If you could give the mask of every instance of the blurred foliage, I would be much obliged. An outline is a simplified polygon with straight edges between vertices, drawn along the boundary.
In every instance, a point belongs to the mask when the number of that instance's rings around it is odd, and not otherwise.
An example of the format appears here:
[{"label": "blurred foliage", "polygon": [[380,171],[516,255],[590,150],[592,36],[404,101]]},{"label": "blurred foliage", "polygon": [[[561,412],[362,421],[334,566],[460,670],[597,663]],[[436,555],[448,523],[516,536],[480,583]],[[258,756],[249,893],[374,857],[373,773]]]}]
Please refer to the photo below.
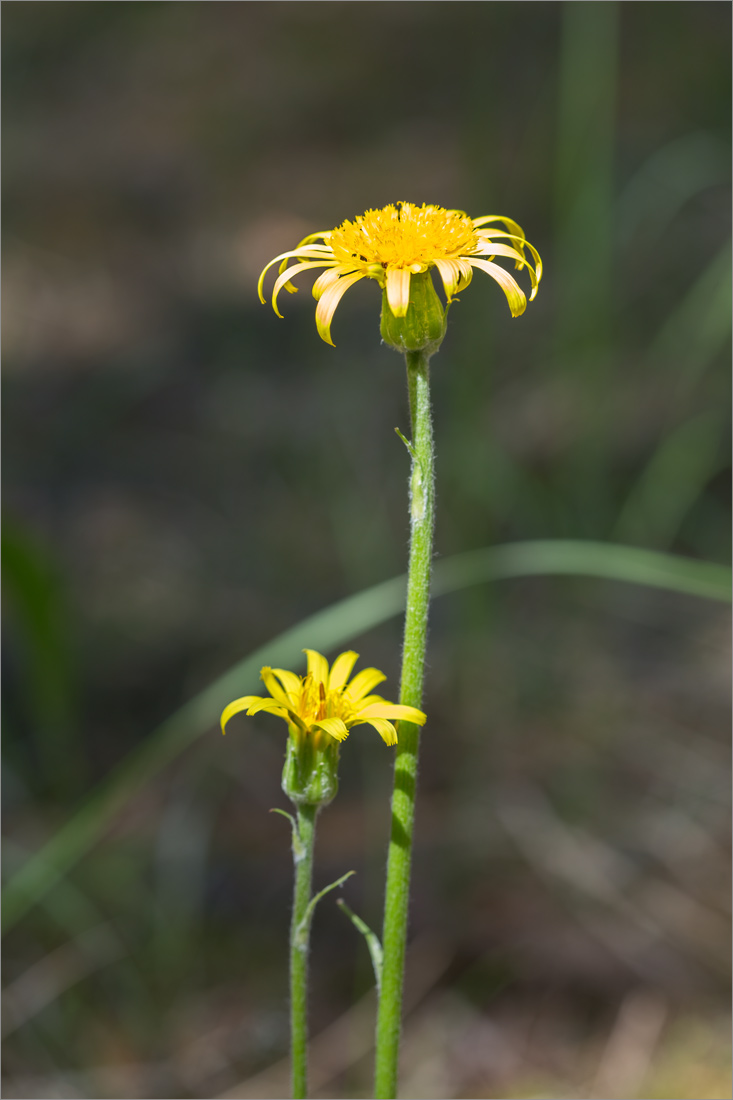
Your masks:
[{"label": "blurred foliage", "polygon": [[[267,727],[196,738],[212,716],[216,680],[276,639],[331,605],[352,608],[341,635],[397,682],[400,630],[369,592],[404,569],[406,456],[392,429],[407,420],[401,361],[378,342],[378,293],[362,283],[339,306],[332,350],[317,340],[309,291],[287,299],[285,322],[257,303],[253,285],[262,264],[308,232],[399,198],[515,217],[540,249],[547,269],[537,300],[516,324],[490,281],[477,278],[456,306],[435,370],[439,556],[536,539],[623,542],[700,565],[730,562],[730,7],[718,3],[106,3],[6,4],[4,23],[4,667],[6,875],[57,838],[104,835],[5,938],[5,1093],[16,1096],[282,1096],[289,877],[287,826],[265,811],[278,803],[282,745]],[[728,1096],[729,854],[728,634],[724,608],[689,595],[580,576],[532,577],[459,590],[434,605],[414,895],[405,1096]],[[359,935],[327,899],[314,927],[314,1073],[320,1095],[367,1095],[373,1010],[369,958]],[[343,751],[341,796],[321,819],[318,884],[355,868],[344,897],[373,926],[378,923],[390,774],[384,747],[353,735]],[[148,736],[190,701],[188,744]],[[117,764],[129,781],[104,803]]]}]

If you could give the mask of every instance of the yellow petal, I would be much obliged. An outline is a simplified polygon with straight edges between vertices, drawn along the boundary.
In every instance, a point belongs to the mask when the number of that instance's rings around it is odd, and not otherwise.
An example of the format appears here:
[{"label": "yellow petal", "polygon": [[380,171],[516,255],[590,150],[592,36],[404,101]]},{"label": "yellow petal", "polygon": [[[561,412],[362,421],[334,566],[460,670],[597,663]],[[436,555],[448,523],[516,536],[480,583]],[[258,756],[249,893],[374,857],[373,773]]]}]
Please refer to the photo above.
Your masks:
[{"label": "yellow petal", "polygon": [[470,255],[501,255],[512,259],[522,266],[530,266],[527,260],[518,249],[508,245],[504,245],[491,239],[486,238],[482,240],[482,246]]},{"label": "yellow petal", "polygon": [[352,273],[359,270],[351,265],[347,265],[339,262],[333,269],[325,271],[315,281],[312,292],[315,299],[319,300],[328,288],[338,282],[341,277]]},{"label": "yellow petal", "polygon": [[[290,725],[295,726],[304,733],[307,732],[308,726],[306,721],[291,707],[279,706],[273,699],[268,706],[267,702],[256,710],[271,713],[284,719]],[[250,709],[247,714],[252,714],[254,710]]]},{"label": "yellow petal", "polygon": [[337,261],[325,260],[310,260],[287,268],[280,274],[275,283],[272,295],[272,307],[278,316],[283,317],[277,306],[277,297],[282,288],[285,287],[291,292],[296,292],[298,288],[289,285],[291,277],[305,270],[325,266],[333,266]]},{"label": "yellow petal", "polygon": [[221,717],[221,725],[222,733],[225,733],[225,727],[230,718],[244,710],[246,710],[255,703],[263,701],[262,697],[249,695],[238,699],[230,703],[223,711]]},{"label": "yellow petal", "polygon": [[348,288],[365,276],[358,271],[351,274],[343,275],[338,282],[328,287],[319,300],[316,312],[316,323],[319,334],[324,341],[334,346],[330,334],[330,328],[333,316],[340,300]]},{"label": "yellow petal", "polygon": [[312,245],[303,249],[291,250],[277,256],[268,263],[260,274],[257,287],[259,298],[264,305],[265,300],[262,289],[265,276],[269,269],[275,264],[281,261],[287,261],[290,257],[299,260],[303,259],[324,260],[328,260],[333,258],[333,253],[331,249],[326,246],[320,246]]},{"label": "yellow petal", "polygon": [[348,695],[355,704],[368,695],[377,684],[387,679],[386,675],[376,668],[368,668],[360,671],[354,678],[348,686],[346,690]]},{"label": "yellow petal", "polygon": [[262,711],[274,714],[289,720],[289,716],[292,712],[290,709],[283,706],[274,699],[262,698],[253,703],[247,710],[248,716],[252,716]]},{"label": "yellow petal", "polygon": [[464,257],[459,257],[456,262],[459,264],[461,272],[461,281],[459,284],[459,290],[465,289],[469,285],[472,280],[473,273],[470,263]]},{"label": "yellow petal", "polygon": [[386,720],[377,718],[371,718],[366,724],[370,724],[375,728],[387,745],[396,745],[398,741],[397,733],[392,723]]},{"label": "yellow petal", "polygon": [[308,234],[300,243],[299,241],[298,249],[317,241],[318,239],[322,239],[326,243],[331,235],[331,231],[330,231],[319,232]]},{"label": "yellow petal", "polygon": [[379,718],[407,721],[419,725],[424,725],[427,719],[427,715],[418,709],[407,705],[384,703],[379,703],[360,709],[357,716],[357,721],[364,721]]},{"label": "yellow petal", "polygon": [[526,239],[523,229],[513,220],[503,216],[491,215],[472,219],[475,230],[492,222],[499,222],[505,225],[510,233],[522,240]]},{"label": "yellow petal", "polygon": [[266,666],[261,669],[260,676],[271,695],[279,704],[287,708],[291,705],[287,695],[275,677],[271,668]]},{"label": "yellow petal", "polygon": [[402,317],[406,315],[409,304],[410,284],[411,273],[408,268],[387,268],[386,287],[388,304],[395,317]]},{"label": "yellow petal", "polygon": [[324,686],[328,685],[329,671],[328,661],[319,652],[308,649],[302,650],[307,655],[308,668],[308,672],[316,683],[323,682]]},{"label": "yellow petal", "polygon": [[506,295],[512,316],[516,317],[522,314],[526,308],[526,297],[514,278],[497,264],[476,258],[468,258],[473,267],[479,267],[497,281]]},{"label": "yellow petal", "polygon": [[301,691],[302,685],[299,677],[291,671],[275,668],[271,670],[278,679],[287,693],[299,696]]},{"label": "yellow petal", "polygon": [[[479,236],[486,245],[490,248],[494,237],[507,239],[515,242],[514,246],[522,255],[524,262],[523,251],[525,249],[529,250],[534,260],[535,264],[536,283],[538,284],[542,279],[543,269],[542,261],[538,251],[532,244],[523,237],[518,237],[513,234],[492,230],[485,239],[481,233]],[[533,299],[536,293],[536,285],[531,297]],[[518,262],[516,266],[520,266]]]},{"label": "yellow petal", "polygon": [[341,689],[348,679],[355,663],[358,660],[359,654],[353,651],[346,651],[337,657],[331,668],[328,684],[328,690],[333,691]]},{"label": "yellow petal", "polygon": [[344,722],[339,718],[327,718],[313,723],[313,727],[323,730],[338,741],[343,741],[348,737],[349,731]]},{"label": "yellow petal", "polygon": [[440,274],[448,301],[457,293],[458,286],[461,276],[461,270],[457,260],[435,259],[434,263]]},{"label": "yellow petal", "polygon": [[518,269],[526,268],[530,276],[532,291],[531,300],[535,297],[538,285],[538,279],[532,266],[527,259],[518,252],[515,248],[491,241],[486,243],[486,247],[471,255],[488,255],[493,259],[494,256],[504,256],[515,260],[515,265]]}]

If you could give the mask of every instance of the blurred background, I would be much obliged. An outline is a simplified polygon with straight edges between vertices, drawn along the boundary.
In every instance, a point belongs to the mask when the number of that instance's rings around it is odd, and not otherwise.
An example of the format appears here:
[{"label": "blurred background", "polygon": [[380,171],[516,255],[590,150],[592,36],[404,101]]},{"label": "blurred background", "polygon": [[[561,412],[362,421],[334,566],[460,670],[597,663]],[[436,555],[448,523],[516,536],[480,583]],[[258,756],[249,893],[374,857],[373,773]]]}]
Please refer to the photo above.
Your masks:
[{"label": "blurred background", "polygon": [[[730,562],[730,5],[714,2],[646,3],[16,2],[4,7],[4,786],[6,879],[56,836],[65,852],[86,835],[61,873],[36,860],[34,898],[7,892],[4,976],[5,1095],[15,1097],[278,1097],[287,1095],[287,933],[291,876],[288,825],[276,815],[285,732],[273,718],[235,719],[225,741],[216,730],[217,708],[258,686],[251,673],[190,716],[188,733],[166,719],[243,658],[318,610],[405,570],[407,456],[393,429],[409,430],[402,360],[379,342],[379,288],[362,280],[337,309],[333,349],[318,340],[307,275],[279,318],[254,293],[261,266],[307,234],[404,198],[515,218],[541,253],[547,270],[537,300],[514,322],[499,287],[479,273],[451,312],[448,335],[433,368],[438,464],[437,555],[533,539],[602,539],[722,564]],[[433,603],[414,879],[402,1089],[404,1097],[730,1097],[729,610],[719,601],[599,579],[537,577],[485,583]],[[314,1095],[370,1096],[373,1005],[367,950],[329,896],[314,924],[312,1010]],[[379,927],[392,756],[366,726],[343,748],[341,795],[320,819],[317,884],[354,869],[343,896],[372,925]],[[396,618],[341,640],[388,673],[387,695],[397,693],[402,623]]]}]

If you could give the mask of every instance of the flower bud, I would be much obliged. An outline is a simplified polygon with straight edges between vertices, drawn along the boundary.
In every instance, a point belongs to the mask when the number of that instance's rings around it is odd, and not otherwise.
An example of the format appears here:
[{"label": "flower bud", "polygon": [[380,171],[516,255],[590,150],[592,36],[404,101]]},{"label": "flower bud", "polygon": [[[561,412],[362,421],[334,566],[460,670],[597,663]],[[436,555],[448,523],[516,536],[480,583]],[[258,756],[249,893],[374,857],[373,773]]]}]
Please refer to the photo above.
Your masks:
[{"label": "flower bud", "polygon": [[295,806],[306,804],[322,807],[330,803],[338,791],[338,770],[339,744],[327,735],[313,736],[305,734],[291,726],[282,776],[282,790]]},{"label": "flower bud", "polygon": [[390,309],[385,288],[383,292],[381,327],[381,335],[384,342],[400,352],[413,351],[425,351],[431,354],[437,351],[445,335],[446,321],[443,306],[435,290],[430,270],[411,275],[409,305],[405,317],[396,317]]}]

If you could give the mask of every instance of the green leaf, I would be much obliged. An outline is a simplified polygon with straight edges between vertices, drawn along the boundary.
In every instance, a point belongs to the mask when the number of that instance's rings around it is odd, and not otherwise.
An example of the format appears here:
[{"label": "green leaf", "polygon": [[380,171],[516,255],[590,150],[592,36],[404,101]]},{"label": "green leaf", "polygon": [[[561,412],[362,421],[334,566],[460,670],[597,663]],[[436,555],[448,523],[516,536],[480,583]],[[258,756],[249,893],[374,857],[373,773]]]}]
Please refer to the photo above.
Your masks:
[{"label": "green leaf", "polygon": [[292,835],[292,847],[294,862],[297,863],[301,861],[305,854],[305,848],[302,842],[295,817],[288,812],[280,808],[271,808],[269,812],[278,814],[288,819],[291,825]]},{"label": "green leaf", "polygon": [[378,995],[381,991],[381,985],[383,962],[383,948],[378,937],[360,917],[351,910],[344,900],[340,898],[335,902],[351,921],[357,929],[365,938],[373,966]]},{"label": "green leaf", "polygon": [[303,949],[307,946],[309,929],[316,906],[321,899],[327,894],[333,890],[339,887],[355,873],[353,870],[346,873],[338,879],[321,890],[312,898],[300,923],[297,928],[295,935],[295,945]]},{"label": "green leaf", "polygon": [[407,439],[398,427],[395,427],[395,432],[401,440],[414,460],[419,462],[417,454],[411,442],[407,440]]}]

